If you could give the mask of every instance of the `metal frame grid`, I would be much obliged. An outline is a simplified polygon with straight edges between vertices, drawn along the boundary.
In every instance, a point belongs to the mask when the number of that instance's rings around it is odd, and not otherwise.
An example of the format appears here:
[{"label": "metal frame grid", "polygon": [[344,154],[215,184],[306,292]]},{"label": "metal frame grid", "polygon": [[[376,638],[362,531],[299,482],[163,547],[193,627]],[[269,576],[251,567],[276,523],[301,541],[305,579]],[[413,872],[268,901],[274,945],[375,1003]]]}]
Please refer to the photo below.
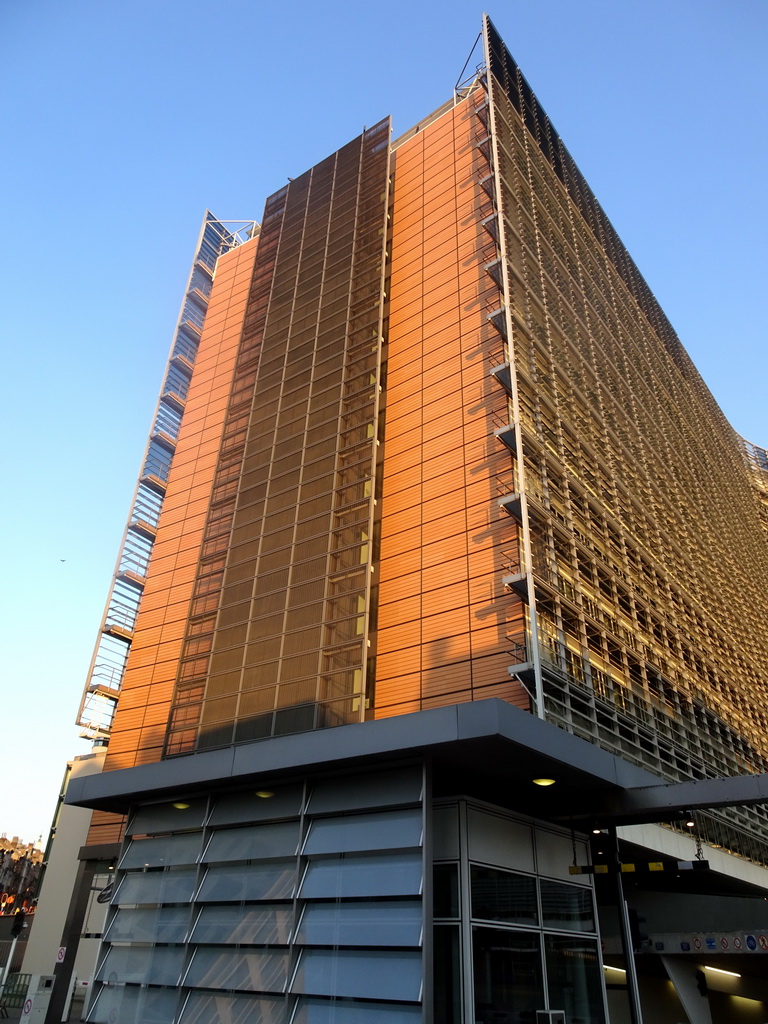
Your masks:
[{"label": "metal frame grid", "polygon": [[[765,598],[768,556],[750,480],[736,438],[492,25],[486,22],[490,111],[485,144],[489,159],[488,191],[499,209],[487,222],[501,255],[502,304],[490,317],[500,334],[500,361],[493,374],[509,395],[513,419],[506,431],[496,432],[513,453],[507,512],[520,518],[525,538],[519,574],[509,576],[510,589],[526,595],[540,663],[528,673],[546,718],[670,780],[765,771],[768,766],[765,660],[768,619]],[[768,859],[768,818],[761,808],[716,813],[722,845],[764,862]],[[753,446],[745,452],[756,475],[764,481]]]}]

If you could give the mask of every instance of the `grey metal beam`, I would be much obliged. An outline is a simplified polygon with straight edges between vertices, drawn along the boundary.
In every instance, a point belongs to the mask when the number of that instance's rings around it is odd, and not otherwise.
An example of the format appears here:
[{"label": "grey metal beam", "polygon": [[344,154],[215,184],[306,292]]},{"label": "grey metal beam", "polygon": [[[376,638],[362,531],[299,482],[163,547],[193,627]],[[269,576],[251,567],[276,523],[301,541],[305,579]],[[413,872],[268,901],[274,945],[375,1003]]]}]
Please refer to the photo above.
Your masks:
[{"label": "grey metal beam", "polygon": [[740,776],[717,779],[709,779],[626,789],[620,802],[628,813],[658,814],[659,817],[679,811],[732,806],[745,806],[768,802],[768,774]]}]

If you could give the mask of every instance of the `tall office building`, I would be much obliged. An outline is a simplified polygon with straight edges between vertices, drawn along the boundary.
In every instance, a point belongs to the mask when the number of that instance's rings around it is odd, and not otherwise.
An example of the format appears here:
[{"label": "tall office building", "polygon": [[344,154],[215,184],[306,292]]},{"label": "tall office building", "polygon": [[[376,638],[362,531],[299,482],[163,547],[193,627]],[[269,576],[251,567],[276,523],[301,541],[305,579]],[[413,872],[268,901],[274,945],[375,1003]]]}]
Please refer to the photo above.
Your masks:
[{"label": "tall office building", "polygon": [[[161,482],[162,510],[151,523],[136,512],[126,534],[153,548],[138,572],[119,567],[117,581],[141,597],[129,627],[115,630],[108,610],[102,632],[127,655],[106,689],[91,675],[85,721],[110,742],[103,772],[72,783],[70,801],[95,810],[84,864],[115,857],[116,874],[90,1021],[453,1022],[547,1019],[637,1021],[641,1010],[618,860],[635,865],[629,901],[651,913],[651,944],[639,959],[641,996],[673,1019],[695,1019],[700,950],[737,951],[759,963],[759,900],[768,888],[768,833],[762,780],[731,780],[766,771],[767,545],[761,517],[759,449],[741,442],[723,416],[562,142],[490,22],[484,22],[482,63],[448,102],[394,142],[384,120],[268,198],[259,228],[238,237],[208,218],[219,240],[212,285],[183,364],[184,394],[160,400],[180,413],[175,437],[153,439],[174,460]],[[735,1020],[730,996],[709,979],[712,1020]],[[744,1004],[767,998],[757,981],[737,991]],[[732,897],[726,916],[713,895]]]}]

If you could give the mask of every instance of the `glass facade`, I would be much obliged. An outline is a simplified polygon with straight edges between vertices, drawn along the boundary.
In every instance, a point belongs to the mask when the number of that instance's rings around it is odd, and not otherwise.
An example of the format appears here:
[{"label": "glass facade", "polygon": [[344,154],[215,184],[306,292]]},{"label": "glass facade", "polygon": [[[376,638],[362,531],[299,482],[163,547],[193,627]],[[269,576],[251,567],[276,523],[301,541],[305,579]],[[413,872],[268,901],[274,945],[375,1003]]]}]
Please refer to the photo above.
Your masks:
[{"label": "glass facade", "polygon": [[355,782],[355,812],[349,811],[349,787],[344,780],[326,779],[256,791],[212,795],[204,801],[182,800],[140,807],[130,817],[97,972],[95,998],[87,1020],[107,1023],[117,1007],[120,1023],[259,1020],[276,1022],[419,1020],[424,981],[424,816],[422,767],[416,765],[406,770],[358,776]]},{"label": "glass facade", "polygon": [[199,563],[166,743],[167,755],[364,719],[367,698],[376,476],[383,320],[384,267],[388,197],[389,122],[383,121],[267,200]]},{"label": "glass facade", "polygon": [[[518,830],[518,843],[509,846],[509,819],[494,808],[477,806],[466,810],[463,802],[441,804],[442,821],[435,856],[464,848],[467,852],[454,861],[437,860],[434,870],[434,982],[436,1021],[511,1022],[518,1024],[536,1020],[536,1010],[565,1010],[567,1020],[604,1024],[606,1020],[596,909],[592,887],[546,876],[543,871],[553,864],[561,875],[567,875],[567,867],[552,849],[560,840],[531,823],[527,833]],[[511,870],[511,863],[530,868],[539,862],[544,870]],[[503,857],[503,866],[486,862]],[[461,835],[466,820],[466,839]]]}]

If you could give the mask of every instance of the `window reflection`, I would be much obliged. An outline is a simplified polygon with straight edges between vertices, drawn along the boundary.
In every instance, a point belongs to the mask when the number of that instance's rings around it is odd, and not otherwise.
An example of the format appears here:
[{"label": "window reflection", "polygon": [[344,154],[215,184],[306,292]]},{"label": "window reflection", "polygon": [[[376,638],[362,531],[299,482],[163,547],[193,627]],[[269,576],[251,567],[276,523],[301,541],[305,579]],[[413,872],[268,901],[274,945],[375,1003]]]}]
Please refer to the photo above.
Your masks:
[{"label": "window reflection", "polygon": [[528,925],[536,925],[538,921],[536,886],[535,878],[506,871],[476,866],[471,867],[472,917],[476,918]]},{"label": "window reflection", "polygon": [[596,931],[591,890],[545,879],[540,879],[543,923],[543,927],[561,930],[592,932]]},{"label": "window reflection", "polygon": [[606,1024],[603,1008],[599,957],[595,940],[572,937],[545,936],[545,945],[549,998],[549,1004],[552,1008],[564,1010],[566,1019],[581,1024]]},{"label": "window reflection", "polygon": [[491,928],[473,928],[473,957],[475,1008],[475,1024],[531,1024],[535,1019],[535,1011],[544,1007],[540,943],[539,936]]}]

